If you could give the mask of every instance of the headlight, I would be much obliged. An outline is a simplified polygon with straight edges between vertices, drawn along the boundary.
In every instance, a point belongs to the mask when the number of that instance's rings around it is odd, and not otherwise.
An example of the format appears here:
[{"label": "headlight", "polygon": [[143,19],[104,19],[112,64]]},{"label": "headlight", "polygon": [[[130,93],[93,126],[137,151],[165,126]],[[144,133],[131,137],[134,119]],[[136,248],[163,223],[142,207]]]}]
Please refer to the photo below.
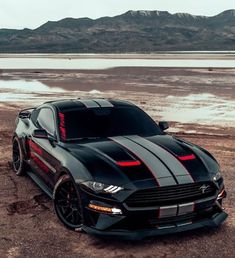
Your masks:
[{"label": "headlight", "polygon": [[103,183],[97,182],[90,182],[91,185],[90,188],[97,192],[99,192],[103,190],[105,186],[104,185]]},{"label": "headlight", "polygon": [[213,177],[213,181],[217,181],[222,177],[220,172],[217,172]]},{"label": "headlight", "polygon": [[122,190],[123,190],[123,188],[119,186],[112,185],[108,185],[100,182],[88,181],[81,183],[84,185],[95,192],[100,193],[100,192],[107,193],[116,193]]}]

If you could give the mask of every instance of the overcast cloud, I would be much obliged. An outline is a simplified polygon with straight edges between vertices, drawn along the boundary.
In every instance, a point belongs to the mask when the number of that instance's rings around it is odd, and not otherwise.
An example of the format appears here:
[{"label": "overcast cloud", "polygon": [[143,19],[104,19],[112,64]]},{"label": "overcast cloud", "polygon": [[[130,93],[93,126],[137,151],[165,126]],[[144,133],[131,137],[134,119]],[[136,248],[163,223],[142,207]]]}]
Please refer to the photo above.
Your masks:
[{"label": "overcast cloud", "polygon": [[104,16],[113,16],[124,13],[129,10],[154,10],[169,11],[170,13],[183,12],[187,12],[196,15],[203,15],[212,16],[228,9],[235,9],[235,0],[82,0],[84,1],[78,0],[0,0],[0,28],[17,28],[15,29],[29,28],[33,29],[41,25],[49,20],[54,21],[62,19],[66,17],[80,18],[81,17],[98,18]]}]

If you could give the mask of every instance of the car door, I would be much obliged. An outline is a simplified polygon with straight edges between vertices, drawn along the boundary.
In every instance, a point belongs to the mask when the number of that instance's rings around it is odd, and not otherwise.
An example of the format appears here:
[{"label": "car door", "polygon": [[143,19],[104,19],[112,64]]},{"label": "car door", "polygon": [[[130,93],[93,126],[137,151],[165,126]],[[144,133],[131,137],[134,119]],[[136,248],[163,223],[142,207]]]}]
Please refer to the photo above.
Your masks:
[{"label": "car door", "polygon": [[50,137],[49,138],[38,138],[33,136],[32,134],[29,140],[30,160],[30,164],[35,173],[40,176],[43,181],[52,189],[54,184],[54,179],[56,171],[56,166],[57,162],[51,154],[54,147],[52,142],[48,139],[52,138],[56,139],[55,120],[54,114],[52,109],[48,107],[44,107],[39,110],[35,124],[38,129],[44,129]]}]

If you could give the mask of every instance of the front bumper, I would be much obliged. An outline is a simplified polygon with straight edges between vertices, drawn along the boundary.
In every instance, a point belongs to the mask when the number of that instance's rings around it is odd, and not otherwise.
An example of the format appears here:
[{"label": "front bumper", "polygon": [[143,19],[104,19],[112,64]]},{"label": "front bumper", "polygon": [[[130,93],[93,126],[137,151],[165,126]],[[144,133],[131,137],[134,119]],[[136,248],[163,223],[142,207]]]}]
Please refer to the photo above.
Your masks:
[{"label": "front bumper", "polygon": [[215,228],[225,221],[228,216],[224,211],[222,211],[214,214],[211,218],[203,219],[194,223],[181,223],[170,226],[156,228],[154,229],[145,229],[132,231],[126,230],[99,230],[92,227],[89,227],[84,225],[82,228],[85,232],[98,236],[117,237],[128,240],[140,240],[144,238],[156,236],[161,235],[176,233],[186,231],[197,229],[205,227],[211,228]]},{"label": "front bumper", "polygon": [[[188,203],[173,205],[173,209],[171,210],[172,206],[144,207],[129,207],[125,201],[116,199],[106,199],[105,196],[95,195],[84,190],[80,193],[82,193],[84,220],[83,230],[88,233],[99,236],[117,237],[125,239],[136,240],[154,236],[174,233],[196,229],[204,227],[218,227],[228,216],[224,211],[222,207],[222,200],[226,197],[226,193],[222,185],[219,191],[219,188],[213,196],[212,196],[197,200],[192,203]],[[114,207],[119,208],[122,212],[119,214],[107,214],[107,213],[95,210],[89,207],[90,202],[106,207]],[[168,213],[164,213],[165,210]]]}]

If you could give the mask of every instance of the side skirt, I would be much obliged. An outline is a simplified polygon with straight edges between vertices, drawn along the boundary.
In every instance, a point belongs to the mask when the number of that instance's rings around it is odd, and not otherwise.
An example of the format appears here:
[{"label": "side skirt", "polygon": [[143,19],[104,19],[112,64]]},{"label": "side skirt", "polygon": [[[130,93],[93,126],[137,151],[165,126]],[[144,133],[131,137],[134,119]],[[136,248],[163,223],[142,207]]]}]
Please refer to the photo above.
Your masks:
[{"label": "side skirt", "polygon": [[32,180],[48,195],[52,200],[53,197],[53,193],[51,189],[36,175],[32,172],[31,171],[27,171],[27,173]]}]

